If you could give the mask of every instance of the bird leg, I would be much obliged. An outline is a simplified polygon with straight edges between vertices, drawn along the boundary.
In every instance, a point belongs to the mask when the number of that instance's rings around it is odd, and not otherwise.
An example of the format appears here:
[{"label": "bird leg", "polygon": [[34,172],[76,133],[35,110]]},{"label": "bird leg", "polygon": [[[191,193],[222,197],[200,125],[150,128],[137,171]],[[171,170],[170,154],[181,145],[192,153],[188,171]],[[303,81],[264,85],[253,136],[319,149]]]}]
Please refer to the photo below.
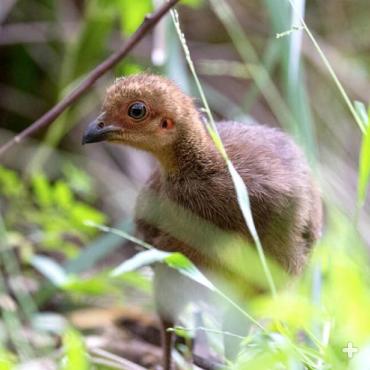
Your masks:
[{"label": "bird leg", "polygon": [[178,282],[179,274],[177,271],[163,264],[160,263],[153,266],[154,270],[154,276],[153,285],[156,310],[160,320],[161,328],[161,342],[163,353],[163,370],[171,370],[172,362],[172,351],[174,339],[174,333],[167,329],[174,327],[176,321],[183,305],[182,297],[175,293],[179,286]]},{"label": "bird leg", "polygon": [[161,327],[161,342],[163,354],[163,370],[171,370],[172,368],[172,351],[174,338],[174,334],[173,332],[168,330],[169,328],[173,328],[174,326],[174,322],[162,317],[160,317]]}]

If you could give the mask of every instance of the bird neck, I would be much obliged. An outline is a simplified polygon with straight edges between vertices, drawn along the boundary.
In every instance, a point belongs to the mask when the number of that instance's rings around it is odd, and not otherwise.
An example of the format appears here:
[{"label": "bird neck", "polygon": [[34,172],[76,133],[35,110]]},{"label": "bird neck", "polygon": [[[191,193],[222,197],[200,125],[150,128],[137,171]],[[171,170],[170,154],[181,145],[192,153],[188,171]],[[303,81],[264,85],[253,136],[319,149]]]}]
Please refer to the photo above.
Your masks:
[{"label": "bird neck", "polygon": [[187,177],[202,177],[212,172],[217,165],[222,163],[222,158],[215,147],[202,122],[200,120],[187,125],[181,125],[182,129],[178,134],[177,140],[169,148],[165,148],[157,157],[161,163],[162,171],[165,176],[170,178]]}]

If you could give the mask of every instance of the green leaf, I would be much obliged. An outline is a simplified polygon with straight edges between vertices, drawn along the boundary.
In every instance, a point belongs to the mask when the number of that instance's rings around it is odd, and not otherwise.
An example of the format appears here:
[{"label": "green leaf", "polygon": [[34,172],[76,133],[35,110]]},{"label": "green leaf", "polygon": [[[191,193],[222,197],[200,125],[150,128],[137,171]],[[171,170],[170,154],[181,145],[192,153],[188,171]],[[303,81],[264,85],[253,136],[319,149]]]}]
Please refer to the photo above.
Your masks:
[{"label": "green leaf", "polygon": [[167,331],[172,332],[173,332],[177,335],[176,336],[186,339],[191,339],[194,335],[193,331],[186,328],[179,326],[175,326],[177,327],[167,329]]},{"label": "green leaf", "polygon": [[[74,259],[67,262],[65,266],[66,270],[71,273],[78,273],[86,270],[90,268],[103,258],[111,253],[122,245],[122,238],[117,235],[111,233],[109,234],[105,234],[92,242],[83,249],[79,250],[79,255]],[[133,226],[132,221],[119,223],[116,229],[129,231],[132,230]],[[87,226],[89,223],[85,221],[83,224]]]},{"label": "green leaf", "polygon": [[143,21],[146,14],[150,13],[152,9],[152,2],[149,0],[131,1],[133,0],[117,0],[117,7],[119,8],[121,17],[121,29],[124,34],[128,35],[136,31],[136,30]]},{"label": "green leaf", "polygon": [[134,288],[141,291],[145,293],[150,293],[151,291],[152,286],[151,284],[150,277],[147,276],[139,273],[139,272],[134,271],[132,272],[128,272],[121,276],[119,281],[125,284],[126,286]]},{"label": "green leaf", "polygon": [[48,179],[42,174],[40,173],[33,176],[32,181],[33,189],[36,201],[41,207],[48,207],[52,205],[53,198],[52,189],[48,181]]},{"label": "green leaf", "polygon": [[[368,124],[366,128],[366,132],[362,137],[362,141],[359,158],[359,163],[358,186],[358,198],[357,196],[358,206],[361,207],[364,205],[366,199],[367,189],[369,183],[370,175],[370,124]],[[368,123],[370,120],[370,108],[369,106]]]},{"label": "green leaf", "polygon": [[74,199],[72,192],[66,183],[62,181],[59,181],[55,184],[54,189],[53,196],[55,204],[56,204],[63,209],[68,209],[73,205]]},{"label": "green leaf", "polygon": [[177,270],[193,280],[207,287],[212,290],[216,291],[216,289],[212,283],[197,269],[189,259],[180,253],[170,253],[161,251],[142,241],[120,230],[96,224],[90,221],[84,223],[92,227],[98,228],[103,231],[114,233],[121,236],[126,239],[136,243],[148,249],[135,255],[135,256],[125,261],[115,269],[112,272],[112,276],[117,276],[156,262],[164,262],[170,267],[177,269]]},{"label": "green leaf", "polygon": [[50,258],[44,256],[36,255],[32,257],[30,262],[33,267],[52,282],[55,286],[61,287],[69,282],[69,277],[64,270],[60,265]]},{"label": "green leaf", "polygon": [[11,197],[21,197],[26,194],[26,190],[21,180],[16,172],[8,169],[0,165],[0,190],[3,195]]},{"label": "green leaf", "polygon": [[212,283],[199,271],[189,259],[180,253],[170,253],[158,250],[154,248],[139,253],[124,262],[112,271],[112,276],[116,277],[120,275],[157,262],[162,262],[167,264],[168,266],[177,270],[189,278],[208,288],[213,291],[217,290]]},{"label": "green leaf", "polygon": [[201,6],[203,3],[203,1],[201,0],[182,0],[181,3],[181,4],[189,6],[193,8],[197,8]]},{"label": "green leaf", "polygon": [[65,360],[62,367],[63,370],[88,370],[89,366],[87,358],[87,354],[85,348],[81,335],[76,331],[70,328],[63,337],[63,347],[66,355]]},{"label": "green leaf", "polygon": [[114,292],[115,288],[105,274],[101,274],[99,275],[84,279],[77,277],[70,278],[63,286],[63,290],[68,292],[88,295],[95,296],[101,296],[110,292]]},{"label": "green leaf", "polygon": [[168,257],[164,258],[167,265],[179,271],[186,276],[213,291],[217,291],[215,287],[203,274],[200,270],[196,268],[194,264],[186,257],[180,253],[171,253]]},{"label": "green leaf", "polygon": [[91,221],[99,224],[104,223],[106,218],[104,214],[86,204],[79,202],[75,202],[72,208],[70,209],[69,214],[71,220],[78,229],[82,230],[88,234],[93,235],[95,234],[95,231],[89,227],[86,227],[85,220],[91,220]]},{"label": "green leaf", "polygon": [[170,253],[161,251],[153,248],[149,250],[144,251],[137,254],[131,258],[123,262],[123,263],[113,270],[112,276],[118,276],[127,272],[129,272],[150,264],[157,262],[163,261],[170,256]]},{"label": "green leaf", "polygon": [[92,181],[88,174],[82,170],[71,163],[67,162],[63,167],[62,171],[65,178],[72,191],[84,197],[84,198],[91,199],[93,194]]}]

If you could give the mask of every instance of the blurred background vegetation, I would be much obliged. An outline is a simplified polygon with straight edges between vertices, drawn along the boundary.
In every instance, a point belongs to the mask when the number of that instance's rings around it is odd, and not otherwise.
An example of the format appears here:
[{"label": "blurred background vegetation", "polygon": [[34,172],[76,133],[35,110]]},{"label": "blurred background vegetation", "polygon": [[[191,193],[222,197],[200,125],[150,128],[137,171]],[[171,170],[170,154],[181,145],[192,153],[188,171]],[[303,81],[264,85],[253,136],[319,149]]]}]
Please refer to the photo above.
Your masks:
[{"label": "blurred background vegetation", "polygon": [[[299,15],[303,16],[346,91],[366,132],[370,89],[370,5],[368,0],[294,0],[295,13],[288,0],[183,0],[178,7],[182,28],[208,100],[216,118],[260,123],[281,127],[292,134],[305,151],[315,171],[326,205],[326,224],[323,237],[304,276],[275,300],[267,297],[252,303],[248,309],[258,318],[267,317],[281,319],[290,330],[288,335],[269,327],[269,333],[250,337],[234,368],[263,369],[370,369],[370,281],[368,247],[370,243],[370,203],[365,201],[370,159],[369,136],[363,134],[315,47],[302,30]],[[0,310],[0,369],[135,369],[133,362],[149,369],[159,363],[158,326],[152,315],[150,271],[145,268],[112,278],[109,271],[136,251],[118,235],[87,226],[85,221],[106,224],[133,234],[132,213],[137,193],[153,167],[153,159],[145,153],[112,145],[80,146],[82,130],[97,113],[107,86],[118,76],[145,71],[164,74],[173,79],[188,93],[198,96],[193,79],[188,69],[171,17],[167,16],[134,50],[72,107],[66,111],[49,127],[0,157]],[[0,0],[0,145],[28,126],[69,92],[93,68],[116,49],[139,26],[145,14],[161,4],[161,0]],[[350,360],[342,349],[350,342],[360,350]],[[219,334],[208,332],[215,351],[220,351]]]}]

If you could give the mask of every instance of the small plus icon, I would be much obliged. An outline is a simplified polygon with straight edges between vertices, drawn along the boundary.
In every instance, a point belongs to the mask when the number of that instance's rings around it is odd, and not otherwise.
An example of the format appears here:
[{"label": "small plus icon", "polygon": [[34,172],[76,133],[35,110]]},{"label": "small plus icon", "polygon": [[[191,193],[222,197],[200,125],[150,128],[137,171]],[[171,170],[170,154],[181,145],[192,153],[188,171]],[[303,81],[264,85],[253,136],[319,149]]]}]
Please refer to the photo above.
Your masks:
[{"label": "small plus icon", "polygon": [[358,348],[354,347],[352,342],[349,342],[346,347],[343,348],[342,351],[347,354],[348,358],[352,358],[354,354],[358,352]]}]

